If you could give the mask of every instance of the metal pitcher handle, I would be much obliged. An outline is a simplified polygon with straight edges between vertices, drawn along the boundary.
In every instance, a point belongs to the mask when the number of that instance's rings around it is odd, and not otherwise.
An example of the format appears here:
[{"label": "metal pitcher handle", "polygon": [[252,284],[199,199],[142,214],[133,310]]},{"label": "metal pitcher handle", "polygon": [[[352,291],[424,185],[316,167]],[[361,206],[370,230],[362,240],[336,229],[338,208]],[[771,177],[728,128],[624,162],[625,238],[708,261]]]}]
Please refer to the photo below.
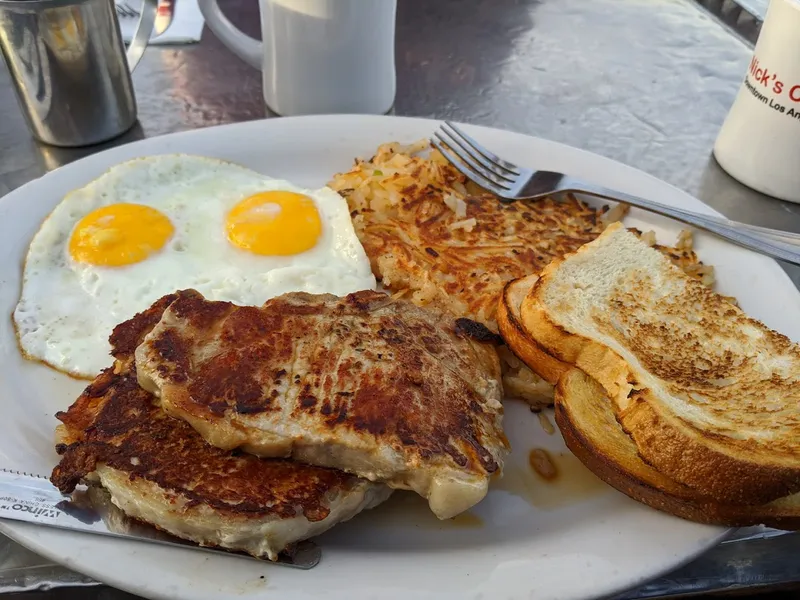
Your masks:
[{"label": "metal pitcher handle", "polygon": [[128,47],[126,54],[129,69],[132,73],[142,57],[145,50],[148,44],[154,28],[158,5],[158,0],[142,0],[142,4],[138,24],[132,39]]}]

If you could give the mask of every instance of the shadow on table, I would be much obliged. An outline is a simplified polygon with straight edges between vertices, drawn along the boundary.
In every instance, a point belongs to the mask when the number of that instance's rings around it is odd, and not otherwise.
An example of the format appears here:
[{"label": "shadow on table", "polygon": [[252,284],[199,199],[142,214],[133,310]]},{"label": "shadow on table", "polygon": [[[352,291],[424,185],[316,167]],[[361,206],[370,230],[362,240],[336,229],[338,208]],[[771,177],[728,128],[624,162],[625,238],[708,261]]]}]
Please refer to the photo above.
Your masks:
[{"label": "shadow on table", "polygon": [[[460,114],[474,114],[473,104],[481,101],[481,95],[493,89],[502,77],[503,68],[510,61],[515,60],[515,46],[521,36],[529,34],[535,23],[535,13],[542,0],[440,0],[431,2],[419,1],[399,1],[397,17],[397,85],[402,94],[398,94],[397,114],[411,114],[404,102],[413,108],[428,104],[420,101],[421,96],[433,99],[453,98]],[[449,107],[431,104],[431,114],[419,114],[415,116],[434,116],[449,112]]]}]

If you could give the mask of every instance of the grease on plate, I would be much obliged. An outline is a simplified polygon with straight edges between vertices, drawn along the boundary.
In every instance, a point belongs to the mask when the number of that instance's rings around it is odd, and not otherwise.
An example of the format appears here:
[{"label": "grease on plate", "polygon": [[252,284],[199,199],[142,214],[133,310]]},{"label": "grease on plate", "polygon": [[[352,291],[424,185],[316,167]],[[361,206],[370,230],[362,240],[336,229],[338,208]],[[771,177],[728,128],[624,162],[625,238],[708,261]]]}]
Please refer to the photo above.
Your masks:
[{"label": "grease on plate", "polygon": [[534,448],[528,453],[527,462],[524,466],[510,459],[504,467],[504,476],[493,483],[493,489],[502,490],[524,500],[532,506],[545,510],[554,510],[575,504],[604,493],[612,489],[593,474],[573,455],[567,451],[559,452],[550,452],[542,448]]},{"label": "grease on plate", "polygon": [[549,435],[553,435],[556,430],[554,425],[550,419],[548,413],[541,411],[537,413],[540,425],[545,432]]}]

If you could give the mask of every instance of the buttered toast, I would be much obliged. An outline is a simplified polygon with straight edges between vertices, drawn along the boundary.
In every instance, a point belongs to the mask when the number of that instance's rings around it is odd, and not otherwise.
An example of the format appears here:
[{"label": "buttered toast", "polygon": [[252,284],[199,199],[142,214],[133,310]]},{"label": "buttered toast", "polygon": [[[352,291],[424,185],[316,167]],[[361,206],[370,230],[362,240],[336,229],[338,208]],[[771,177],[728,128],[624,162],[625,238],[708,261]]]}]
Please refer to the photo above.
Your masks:
[{"label": "buttered toast", "polygon": [[672,480],[643,461],[635,444],[618,423],[611,402],[600,385],[580,370],[572,367],[561,377],[556,387],[555,398],[555,418],[567,446],[585,466],[601,479],[626,495],[651,507],[695,522],[734,527],[764,525],[781,529],[800,529],[800,493],[762,505],[737,505],[721,503],[689,487]]},{"label": "buttered toast", "polygon": [[579,368],[598,381],[611,400],[617,418],[634,441],[642,458],[663,474],[722,503],[757,505],[800,492],[800,349],[786,337],[771,330],[673,265],[670,260],[615,223],[595,240],[546,268],[521,303],[520,319],[525,332],[551,357]]}]

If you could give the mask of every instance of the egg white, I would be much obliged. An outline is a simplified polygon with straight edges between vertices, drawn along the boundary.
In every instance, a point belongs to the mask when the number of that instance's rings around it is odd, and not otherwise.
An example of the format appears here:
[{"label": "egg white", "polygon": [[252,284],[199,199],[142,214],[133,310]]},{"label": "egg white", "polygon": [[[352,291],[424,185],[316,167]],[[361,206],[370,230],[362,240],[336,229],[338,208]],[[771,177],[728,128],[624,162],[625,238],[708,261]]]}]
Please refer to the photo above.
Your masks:
[{"label": "egg white", "polygon": [[[246,168],[220,160],[197,156],[173,154],[138,158],[116,166],[97,179],[67,195],[49,215],[31,241],[24,268],[21,297],[13,315],[23,353],[73,375],[90,378],[111,363],[108,337],[116,325],[150,306],[157,298],[180,289],[194,288],[210,299],[228,301],[241,305],[259,305],[270,298],[293,291],[342,295],[364,289],[376,289],[368,259],[355,233],[345,199],[329,188],[308,190],[283,180],[273,179]],[[164,248],[138,263],[120,267],[104,267],[75,262],[66,249],[75,224],[89,212],[106,205],[125,202],[152,206],[168,217],[176,231]],[[259,256],[230,244],[225,233],[225,217],[234,205],[253,194],[272,190],[285,190],[307,195],[315,203],[322,222],[322,233],[313,249],[289,256]]]}]

